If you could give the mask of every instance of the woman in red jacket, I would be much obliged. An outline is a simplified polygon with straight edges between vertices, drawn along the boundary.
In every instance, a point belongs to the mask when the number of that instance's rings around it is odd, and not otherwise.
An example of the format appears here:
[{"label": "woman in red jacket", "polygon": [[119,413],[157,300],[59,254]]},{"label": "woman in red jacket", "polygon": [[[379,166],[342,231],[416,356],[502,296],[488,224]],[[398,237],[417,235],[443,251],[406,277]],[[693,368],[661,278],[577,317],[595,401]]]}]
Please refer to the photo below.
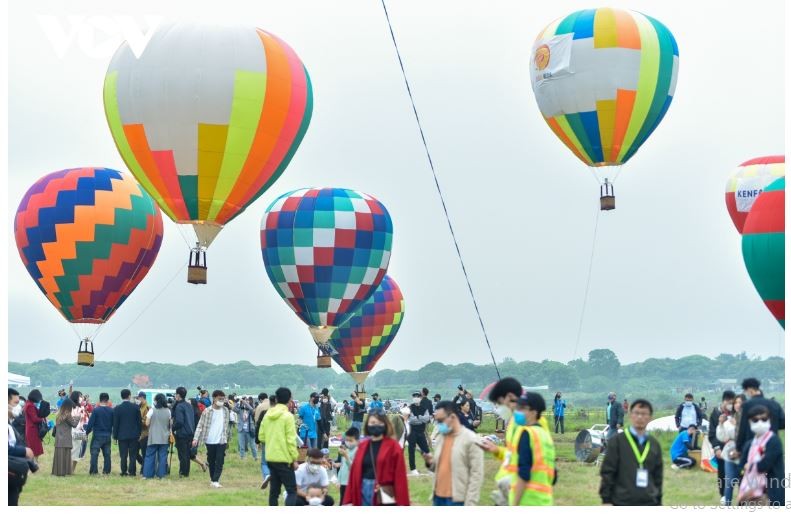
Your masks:
[{"label": "woman in red jacket", "polygon": [[410,501],[403,450],[395,439],[393,427],[383,409],[375,409],[369,415],[363,432],[368,437],[360,443],[350,470],[350,474],[343,501],[343,505],[369,506],[382,504],[379,494],[381,490],[382,501],[389,498],[388,504],[404,506],[410,505]]},{"label": "woman in red jacket", "polygon": [[42,442],[39,436],[39,426],[41,422],[46,422],[48,419],[40,417],[38,412],[39,404],[43,399],[40,390],[34,389],[28,394],[28,402],[26,402],[24,410],[25,416],[25,438],[26,444],[33,452],[35,461],[37,462],[37,458],[44,453]]}]

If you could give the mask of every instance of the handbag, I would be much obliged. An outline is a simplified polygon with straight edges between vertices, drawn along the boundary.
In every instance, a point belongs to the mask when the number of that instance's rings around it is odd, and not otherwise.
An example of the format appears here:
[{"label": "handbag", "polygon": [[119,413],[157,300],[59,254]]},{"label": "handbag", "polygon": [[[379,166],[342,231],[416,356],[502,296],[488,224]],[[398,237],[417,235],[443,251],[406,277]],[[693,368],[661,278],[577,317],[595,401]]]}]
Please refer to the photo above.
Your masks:
[{"label": "handbag", "polygon": [[29,466],[26,458],[13,456],[9,456],[8,467],[8,479],[9,485],[20,489],[26,482],[29,470]]},{"label": "handbag", "polygon": [[373,466],[375,483],[375,495],[379,505],[387,506],[388,505],[396,505],[395,493],[393,485],[383,485],[379,484],[378,477],[376,473],[376,462],[371,445],[368,448]]},{"label": "handbag", "polygon": [[72,429],[72,439],[75,441],[87,441],[88,439],[87,433],[83,430],[77,429]]},{"label": "handbag", "polygon": [[769,430],[757,443],[755,446],[751,446],[748,457],[748,462],[745,468],[744,475],[739,485],[738,500],[738,504],[751,506],[768,505],[768,497],[766,492],[767,486],[767,478],[765,473],[762,473],[757,470],[758,456],[762,456],[767,442],[773,433]]}]

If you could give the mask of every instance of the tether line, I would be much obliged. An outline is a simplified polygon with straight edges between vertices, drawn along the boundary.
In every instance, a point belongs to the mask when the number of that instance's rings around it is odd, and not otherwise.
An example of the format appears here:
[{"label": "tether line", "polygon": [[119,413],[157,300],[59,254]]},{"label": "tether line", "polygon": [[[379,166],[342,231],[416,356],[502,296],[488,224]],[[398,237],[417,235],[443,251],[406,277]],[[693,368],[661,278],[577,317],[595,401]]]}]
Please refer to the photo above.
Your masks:
[{"label": "tether line", "polygon": [[487,346],[498,378],[501,378],[500,374],[477,302],[461,253],[457,239],[451,222],[446,204],[437,176],[432,158],[427,143],[424,132],[416,107],[414,99],[394,33],[387,9],[385,4],[385,0],[381,0],[382,5],[404,80],[405,84],[419,130],[428,161],[447,222],[460,263],[483,334]]},{"label": "tether line", "polygon": [[582,329],[585,315],[592,274],[592,270],[594,258],[598,226],[601,210],[597,209],[596,218],[594,228],[592,246],[590,256],[589,266],[585,290],[576,339],[574,350],[573,359],[577,358],[578,347],[580,342]]}]

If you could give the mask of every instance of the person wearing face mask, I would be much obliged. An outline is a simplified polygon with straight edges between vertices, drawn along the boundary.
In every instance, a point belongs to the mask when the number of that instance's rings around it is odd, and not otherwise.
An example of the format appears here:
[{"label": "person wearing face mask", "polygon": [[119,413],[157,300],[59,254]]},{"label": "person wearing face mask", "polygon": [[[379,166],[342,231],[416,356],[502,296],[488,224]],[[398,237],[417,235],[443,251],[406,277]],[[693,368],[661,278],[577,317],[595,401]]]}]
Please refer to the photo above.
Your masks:
[{"label": "person wearing face mask", "polygon": [[715,458],[717,463],[718,489],[721,497],[720,501],[721,505],[725,505],[725,466],[722,451],[724,443],[717,438],[717,431],[721,418],[725,419],[730,414],[733,412],[733,405],[735,397],[735,393],[729,389],[722,393],[722,400],[721,404],[713,409],[709,419],[709,424],[708,439],[715,454]]},{"label": "person wearing face mask", "polygon": [[9,396],[8,413],[9,418],[8,429],[8,449],[9,453],[8,486],[8,506],[17,506],[20,495],[23,487],[26,482],[30,468],[27,462],[33,459],[33,452],[30,448],[26,447],[23,439],[20,433],[14,428],[12,423],[15,419],[14,410],[19,404],[20,400],[19,392],[9,387],[8,392]]},{"label": "person wearing face mask", "polygon": [[339,450],[336,465],[338,468],[337,476],[340,490],[340,499],[343,500],[346,488],[348,484],[350,469],[356,455],[357,448],[359,443],[359,431],[355,428],[349,428],[344,435],[344,440]]},{"label": "person wearing face mask", "polygon": [[[327,471],[324,466],[324,459],[323,454],[320,449],[313,448],[308,451],[307,460],[298,467],[295,473],[295,477],[297,489],[297,493],[296,506],[303,506],[310,505],[310,501],[319,498],[324,498],[320,505],[329,506],[334,506],[334,500],[331,496],[327,495],[327,490],[329,486],[329,480]],[[309,494],[309,488],[313,486],[319,486],[321,489],[321,495]]]},{"label": "person wearing face mask", "polygon": [[47,423],[46,417],[41,416],[40,409],[43,403],[42,393],[37,389],[33,389],[28,395],[29,402],[27,402],[24,409],[25,417],[25,440],[27,447],[32,449],[34,456],[33,460],[37,462],[39,457],[44,453],[41,437],[39,435],[39,428],[41,423]]},{"label": "person wearing face mask", "polygon": [[306,425],[306,431],[302,437],[306,442],[308,448],[318,448],[318,438],[317,419],[320,415],[318,406],[319,398],[317,392],[310,393],[309,402],[301,405],[299,409],[298,414],[302,424]]},{"label": "person wearing face mask", "polygon": [[784,484],[786,480],[784,472],[783,445],[779,437],[771,428],[771,412],[767,406],[758,404],[752,407],[746,415],[753,437],[745,442],[741,455],[740,468],[744,470],[744,475],[740,483],[739,496],[740,504],[756,505],[785,506],[785,491]]},{"label": "person wearing face mask", "polygon": [[411,416],[411,411],[409,407],[405,406],[400,409],[398,414],[393,415],[390,417],[394,430],[394,437],[402,448],[406,448],[411,427],[408,421]]},{"label": "person wearing face mask", "polygon": [[352,392],[350,396],[351,397],[351,401],[352,427],[356,427],[358,430],[362,430],[362,426],[366,409],[365,401],[361,399],[357,392]]},{"label": "person wearing face mask", "polygon": [[372,399],[369,405],[369,411],[370,411],[378,409],[384,409],[384,404],[379,398],[379,396],[377,392],[372,395]]},{"label": "person wearing face mask", "polygon": [[225,393],[221,390],[215,390],[212,394],[212,406],[203,411],[193,438],[192,448],[205,444],[207,451],[207,458],[210,475],[210,485],[214,488],[223,488],[219,481],[223,470],[230,420],[230,410],[225,405]]},{"label": "person wearing face mask", "polygon": [[364,431],[368,438],[360,442],[350,471],[349,480],[342,503],[344,505],[364,506],[387,505],[410,506],[409,489],[402,449],[393,438],[393,427],[383,410],[369,414]]},{"label": "person wearing face mask", "polygon": [[498,489],[492,494],[495,496],[497,505],[506,505],[508,492],[515,477],[515,472],[511,466],[508,449],[519,443],[516,440],[518,425],[513,422],[513,410],[516,406],[516,401],[522,393],[522,387],[519,381],[511,377],[505,377],[493,385],[488,396],[489,400],[497,405],[496,411],[498,419],[505,423],[505,447],[497,445],[487,439],[481,440],[480,444],[485,451],[494,454],[496,458],[502,461],[501,466],[495,476]]},{"label": "person wearing face mask", "polygon": [[150,408],[149,407],[145,393],[141,390],[135,399],[135,405],[139,408],[141,420],[141,433],[138,448],[138,454],[136,460],[142,469],[144,462],[146,451],[149,430],[147,423],[147,416]]},{"label": "person wearing face mask", "polygon": [[78,417],[78,425],[71,430],[72,440],[72,474],[75,473],[77,465],[84,457],[87,446],[87,435],[84,429],[84,425],[88,422],[87,414],[84,408],[84,399],[81,391],[73,391],[69,397],[74,404],[72,411],[72,417]]},{"label": "person wearing face mask", "polygon": [[[434,418],[438,433],[435,455],[424,453],[425,462],[434,473],[433,506],[478,506],[481,486],[483,482],[484,454],[478,443],[475,433],[461,423],[461,414],[457,409],[457,405],[449,401],[440,401],[435,408]],[[461,406],[468,405],[465,398]]]},{"label": "person wearing face mask", "polygon": [[175,397],[175,403],[172,410],[172,427],[179,463],[179,477],[184,478],[189,477],[190,471],[190,457],[191,443],[194,437],[195,429],[195,425],[194,412],[191,404],[186,400],[187,396],[187,391],[185,387],[180,386],[176,388]]},{"label": "person wearing face mask", "polygon": [[[684,402],[679,405],[675,414],[675,420],[676,426],[679,432],[685,432],[690,425],[695,425],[697,429],[700,427],[703,419],[703,413],[698,405],[694,403],[694,398],[691,393],[687,393],[684,398]],[[697,434],[695,434],[695,438],[692,449],[696,449],[699,448],[697,442]]]},{"label": "person wearing face mask", "polygon": [[736,452],[736,435],[743,404],[746,400],[745,395],[741,394],[734,397],[732,410],[727,413],[723,411],[719,418],[716,433],[717,440],[722,443],[721,455],[724,463],[724,487],[723,492],[724,500],[723,505],[728,506],[732,505],[734,487],[738,485],[740,472],[738,468],[739,463],[738,452]]},{"label": "person wearing face mask", "polygon": [[334,406],[334,402],[330,396],[328,388],[323,388],[319,400],[318,410],[320,419],[317,421],[317,425],[319,437],[319,448],[328,448],[333,418]]},{"label": "person wearing face mask", "polygon": [[544,506],[553,504],[553,487],[556,478],[555,457],[555,447],[549,432],[538,422],[546,408],[546,402],[539,393],[527,392],[517,399],[517,408],[513,416],[513,422],[517,427],[508,450],[508,468],[514,472],[513,482],[509,493],[508,502],[509,506]]},{"label": "person wearing face mask", "polygon": [[608,426],[606,441],[618,434],[618,430],[623,427],[624,419],[624,410],[621,404],[617,402],[617,397],[615,392],[610,392],[608,395],[608,402],[606,408],[606,422]]},{"label": "person wearing face mask", "polygon": [[[755,378],[748,378],[743,380],[742,384],[742,388],[748,400],[743,407],[743,413],[749,413],[753,407],[760,405],[764,406],[769,410],[770,416],[771,431],[776,434],[781,430],[785,430],[785,418],[783,409],[776,401],[766,398],[760,388],[760,381]],[[748,417],[741,417],[738,430],[736,446],[738,450],[743,449],[746,442],[754,436],[750,428]]]},{"label": "person wearing face mask", "polygon": [[423,454],[430,452],[426,436],[426,428],[431,419],[431,414],[428,408],[423,402],[423,397],[421,391],[415,391],[412,397],[412,403],[409,407],[411,414],[408,420],[410,427],[409,435],[407,439],[408,445],[408,454],[410,474],[416,476],[420,475],[416,468],[415,453],[416,447],[419,447]]}]

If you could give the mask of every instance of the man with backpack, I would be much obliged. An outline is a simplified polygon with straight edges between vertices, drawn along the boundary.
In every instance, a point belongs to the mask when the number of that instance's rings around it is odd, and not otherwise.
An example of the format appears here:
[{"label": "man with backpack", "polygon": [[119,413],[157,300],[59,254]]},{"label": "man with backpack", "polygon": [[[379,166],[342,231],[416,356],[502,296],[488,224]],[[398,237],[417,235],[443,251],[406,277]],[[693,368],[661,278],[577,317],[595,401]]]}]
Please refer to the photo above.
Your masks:
[{"label": "man with backpack", "polygon": [[270,471],[266,461],[265,444],[260,440],[259,435],[260,430],[263,419],[270,407],[272,402],[266,393],[261,393],[258,397],[259,403],[254,412],[255,428],[254,426],[255,435],[254,433],[255,443],[261,445],[260,453],[261,455],[261,468],[262,480],[261,489],[266,489],[270,480]]}]

